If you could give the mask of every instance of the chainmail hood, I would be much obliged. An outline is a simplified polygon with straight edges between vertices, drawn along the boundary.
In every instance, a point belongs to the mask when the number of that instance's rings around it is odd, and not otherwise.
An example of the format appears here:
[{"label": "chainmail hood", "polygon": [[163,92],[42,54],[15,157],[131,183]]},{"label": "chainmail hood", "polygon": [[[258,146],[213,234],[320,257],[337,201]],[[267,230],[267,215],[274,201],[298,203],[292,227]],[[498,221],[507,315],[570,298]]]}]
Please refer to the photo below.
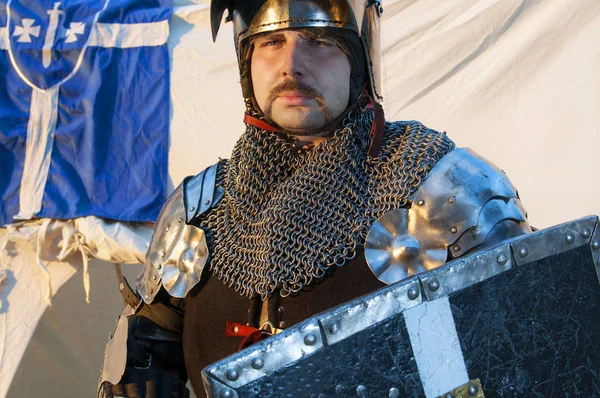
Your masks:
[{"label": "chainmail hood", "polygon": [[198,225],[205,230],[210,254],[210,271],[221,280],[244,296],[260,295],[265,297],[277,290],[283,297],[298,291],[315,280],[324,276],[328,268],[342,265],[355,256],[358,248],[363,245],[369,228],[376,219],[390,210],[410,206],[408,196],[417,189],[437,161],[455,147],[445,134],[428,129],[417,121],[386,123],[382,147],[377,159],[366,156],[370,142],[369,131],[374,117],[371,110],[349,114],[343,125],[329,140],[310,150],[298,151],[284,135],[265,131],[249,124],[235,147],[231,159],[220,162],[217,182],[225,192],[224,199],[210,212],[198,220]]}]

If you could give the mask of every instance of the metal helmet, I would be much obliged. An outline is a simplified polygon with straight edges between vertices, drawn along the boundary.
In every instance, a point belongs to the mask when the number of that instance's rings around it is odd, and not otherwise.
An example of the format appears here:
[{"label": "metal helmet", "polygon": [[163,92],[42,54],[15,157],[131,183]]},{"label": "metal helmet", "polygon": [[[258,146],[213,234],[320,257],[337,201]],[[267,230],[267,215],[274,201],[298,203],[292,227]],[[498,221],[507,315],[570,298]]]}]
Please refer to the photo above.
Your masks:
[{"label": "metal helmet", "polygon": [[379,1],[369,0],[211,0],[211,23],[213,40],[216,40],[224,12],[228,10],[226,21],[233,21],[234,27],[234,37],[238,61],[241,71],[244,60],[244,53],[243,48],[244,40],[260,33],[291,28],[334,28],[347,29],[356,33],[361,39],[369,77],[369,93],[374,100],[380,102],[384,99],[381,94],[380,17],[383,10]]}]

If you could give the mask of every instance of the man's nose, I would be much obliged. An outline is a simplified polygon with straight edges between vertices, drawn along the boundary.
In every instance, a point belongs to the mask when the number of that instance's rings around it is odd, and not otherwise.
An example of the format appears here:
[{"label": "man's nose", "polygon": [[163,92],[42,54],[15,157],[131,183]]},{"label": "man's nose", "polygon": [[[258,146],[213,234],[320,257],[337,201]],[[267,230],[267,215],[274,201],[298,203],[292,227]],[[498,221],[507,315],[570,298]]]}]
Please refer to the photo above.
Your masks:
[{"label": "man's nose", "polygon": [[282,55],[281,73],[284,78],[290,77],[295,78],[304,77],[306,73],[307,51],[298,40],[289,40],[286,44],[284,51]]}]

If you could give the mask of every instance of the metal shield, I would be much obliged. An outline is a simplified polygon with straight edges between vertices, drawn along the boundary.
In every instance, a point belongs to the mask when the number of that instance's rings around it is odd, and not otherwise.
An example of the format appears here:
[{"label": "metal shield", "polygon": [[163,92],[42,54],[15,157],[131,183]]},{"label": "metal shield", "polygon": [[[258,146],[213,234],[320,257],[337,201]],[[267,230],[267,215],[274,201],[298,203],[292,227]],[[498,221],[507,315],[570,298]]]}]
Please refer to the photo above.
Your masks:
[{"label": "metal shield", "polygon": [[596,347],[600,337],[600,233],[597,217],[589,217],[509,240],[498,246],[457,259],[429,272],[416,275],[318,315],[204,369],[205,386],[211,397],[341,397],[345,396],[402,397],[413,396],[436,397],[500,397],[599,396],[600,351]]}]

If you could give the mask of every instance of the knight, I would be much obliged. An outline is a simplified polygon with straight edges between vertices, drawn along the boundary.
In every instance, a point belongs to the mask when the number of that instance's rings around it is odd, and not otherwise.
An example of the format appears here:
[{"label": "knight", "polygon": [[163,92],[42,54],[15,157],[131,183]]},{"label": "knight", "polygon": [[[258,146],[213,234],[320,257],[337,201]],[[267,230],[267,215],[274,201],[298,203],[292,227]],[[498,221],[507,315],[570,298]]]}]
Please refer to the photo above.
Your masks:
[{"label": "knight", "polygon": [[197,397],[206,396],[200,371],[210,364],[320,312],[464,255],[532,231],[515,187],[501,170],[468,149],[457,149],[446,134],[428,128],[416,121],[385,121],[383,110],[379,29],[382,7],[378,0],[213,0],[211,6],[212,33],[215,40],[223,18],[232,22],[242,89],[246,106],[244,120],[246,127],[228,160],[222,160],[193,177],[186,178],[165,203],[158,219],[144,268],[132,289],[124,279],[119,286],[128,303],[107,345],[98,394],[102,397],[186,397],[188,378]]}]

